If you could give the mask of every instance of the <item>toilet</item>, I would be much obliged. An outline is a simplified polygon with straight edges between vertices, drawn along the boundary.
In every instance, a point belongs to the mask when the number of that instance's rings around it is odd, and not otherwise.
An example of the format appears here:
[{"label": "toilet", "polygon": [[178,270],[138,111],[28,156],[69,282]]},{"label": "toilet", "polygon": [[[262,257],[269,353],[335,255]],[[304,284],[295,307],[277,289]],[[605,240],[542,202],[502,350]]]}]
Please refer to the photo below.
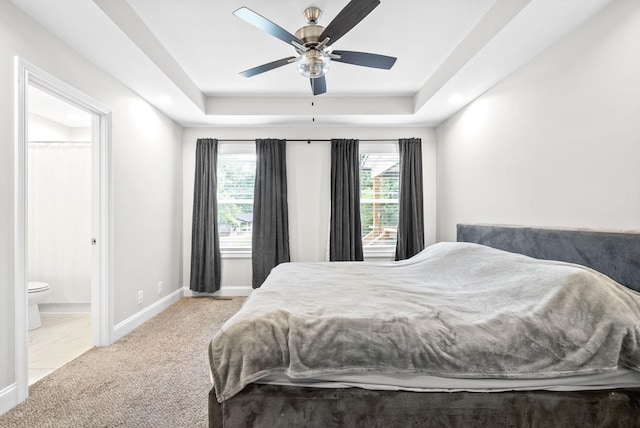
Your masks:
[{"label": "toilet", "polygon": [[33,330],[39,328],[41,325],[41,319],[38,304],[42,302],[50,292],[50,285],[44,282],[30,281],[28,283],[28,329]]}]

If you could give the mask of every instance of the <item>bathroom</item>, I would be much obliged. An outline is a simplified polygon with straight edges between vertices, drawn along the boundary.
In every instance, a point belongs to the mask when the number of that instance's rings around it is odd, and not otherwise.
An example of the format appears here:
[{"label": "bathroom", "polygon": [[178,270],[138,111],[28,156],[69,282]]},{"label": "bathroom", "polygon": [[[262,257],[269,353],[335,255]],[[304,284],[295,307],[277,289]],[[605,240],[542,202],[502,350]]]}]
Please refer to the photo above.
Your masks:
[{"label": "bathroom", "polygon": [[27,219],[28,241],[27,245],[29,350],[29,386],[91,348],[91,297],[92,263],[91,239],[92,223],[92,115],[34,87],[28,87],[28,132]]}]

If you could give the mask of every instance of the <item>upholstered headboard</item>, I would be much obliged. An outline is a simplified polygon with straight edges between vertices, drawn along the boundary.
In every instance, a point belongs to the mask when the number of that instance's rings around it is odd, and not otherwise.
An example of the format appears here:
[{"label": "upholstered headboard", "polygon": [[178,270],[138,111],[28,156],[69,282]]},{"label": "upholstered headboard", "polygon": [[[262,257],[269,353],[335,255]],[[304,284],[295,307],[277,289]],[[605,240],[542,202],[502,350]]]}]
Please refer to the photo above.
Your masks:
[{"label": "upholstered headboard", "polygon": [[541,259],[558,260],[584,265],[603,273],[629,288],[640,291],[640,232],[628,232],[600,231],[581,229],[555,229],[515,226],[472,224],[457,224],[457,241],[477,243],[500,249]]}]

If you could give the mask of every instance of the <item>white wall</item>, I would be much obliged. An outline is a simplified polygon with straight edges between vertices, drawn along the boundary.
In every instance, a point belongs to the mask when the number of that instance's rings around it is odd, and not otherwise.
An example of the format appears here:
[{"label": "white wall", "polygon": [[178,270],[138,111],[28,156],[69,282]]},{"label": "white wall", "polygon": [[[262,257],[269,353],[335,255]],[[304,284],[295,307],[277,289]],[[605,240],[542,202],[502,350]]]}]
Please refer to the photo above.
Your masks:
[{"label": "white wall", "polygon": [[70,128],[57,122],[53,121],[34,113],[29,113],[28,130],[29,141],[63,141],[88,142],[92,141],[91,128]]},{"label": "white wall", "polygon": [[438,150],[438,240],[455,240],[455,224],[460,222],[640,230],[640,2],[621,0],[613,3],[555,45],[437,128]]},{"label": "white wall", "polygon": [[[184,133],[183,150],[183,255],[184,266],[183,285],[189,287],[194,169],[196,140],[200,138],[239,139],[272,138],[297,139],[315,138],[319,139],[342,138],[377,139],[394,139],[406,137],[418,137],[422,139],[425,202],[425,238],[427,245],[435,242],[436,233],[435,214],[435,131],[429,128],[365,128],[308,126],[287,128],[187,128]],[[327,249],[330,191],[330,144],[326,142],[304,142],[287,142],[287,166],[291,261],[324,261]],[[251,288],[251,259],[223,259],[222,270],[222,294],[235,294],[228,287]]]},{"label": "white wall", "polygon": [[[114,275],[114,325],[119,323],[163,297],[181,288],[181,265],[182,139],[182,128],[135,95],[131,93],[121,105],[115,103],[113,119],[113,198],[114,212],[113,231],[114,249],[113,253]],[[138,290],[144,291],[145,300],[141,306],[137,304]],[[157,282],[163,282],[163,295],[157,295]]]},{"label": "white wall", "polygon": [[[14,198],[15,180],[14,158],[14,56],[17,55],[62,80],[112,109],[112,187],[113,209],[112,235],[113,245],[113,282],[114,322],[118,323],[132,316],[160,298],[156,292],[156,282],[164,281],[164,295],[181,289],[181,244],[182,128],[143,101],[134,93],[79,55],[20,11],[10,1],[0,1],[0,131],[0,411],[5,407],[15,382],[14,335]],[[143,305],[137,305],[137,290],[145,290],[145,301]]]}]

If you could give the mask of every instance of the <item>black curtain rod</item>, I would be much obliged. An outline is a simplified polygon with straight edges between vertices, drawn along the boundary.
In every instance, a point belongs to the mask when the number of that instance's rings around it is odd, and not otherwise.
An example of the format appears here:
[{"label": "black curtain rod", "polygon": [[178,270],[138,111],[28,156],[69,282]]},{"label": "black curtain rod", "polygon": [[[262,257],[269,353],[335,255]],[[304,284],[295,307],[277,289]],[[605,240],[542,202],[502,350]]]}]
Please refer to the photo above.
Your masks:
[{"label": "black curtain rod", "polygon": [[[333,141],[330,139],[283,139],[289,142],[329,142]],[[400,139],[358,139],[358,141],[365,142],[396,142]],[[255,142],[255,139],[218,139],[218,142]]]}]

